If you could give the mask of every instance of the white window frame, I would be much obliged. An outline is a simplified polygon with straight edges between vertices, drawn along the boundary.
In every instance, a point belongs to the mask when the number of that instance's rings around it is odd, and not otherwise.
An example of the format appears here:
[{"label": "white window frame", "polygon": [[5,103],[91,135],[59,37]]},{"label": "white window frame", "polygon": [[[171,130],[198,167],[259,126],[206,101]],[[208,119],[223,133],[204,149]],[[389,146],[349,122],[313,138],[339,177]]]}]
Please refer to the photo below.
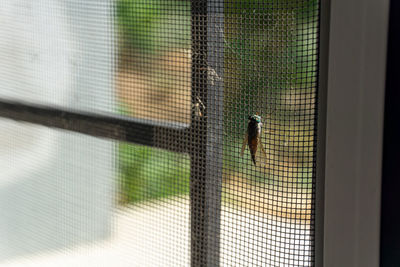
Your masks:
[{"label": "white window frame", "polygon": [[383,121],[387,40],[389,9],[389,0],[321,0],[321,32],[319,102],[316,208],[316,266],[333,267],[379,267],[381,184],[381,176],[383,137]]}]

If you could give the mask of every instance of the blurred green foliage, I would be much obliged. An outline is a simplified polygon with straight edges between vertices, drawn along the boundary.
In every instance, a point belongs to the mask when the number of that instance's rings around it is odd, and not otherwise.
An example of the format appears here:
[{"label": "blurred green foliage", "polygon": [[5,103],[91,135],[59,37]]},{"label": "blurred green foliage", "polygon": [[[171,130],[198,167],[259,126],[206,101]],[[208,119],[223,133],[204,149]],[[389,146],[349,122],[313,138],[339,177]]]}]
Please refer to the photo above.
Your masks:
[{"label": "blurred green foliage", "polygon": [[186,47],[190,46],[190,1],[168,0],[117,0],[116,7],[116,18],[117,18],[120,42],[124,49],[133,49],[141,53],[153,53],[160,50],[173,47]]},{"label": "blurred green foliage", "polygon": [[[264,168],[256,168],[249,179],[274,185],[287,181],[300,187],[311,189],[312,184],[314,148],[314,127],[317,79],[318,27],[318,14],[319,2],[315,0],[304,1],[286,0],[266,1],[269,5],[263,5],[257,0],[227,1],[225,5],[225,21],[224,36],[225,40],[224,103],[224,127],[229,136],[225,138],[224,153],[224,165],[233,172],[248,168],[251,163],[247,152],[243,160],[238,156],[242,138],[246,129],[247,116],[258,112],[262,116],[264,125],[263,138],[264,146],[272,158],[268,160]],[[237,166],[235,171],[231,166]]]},{"label": "blurred green foliage", "polygon": [[[116,9],[116,15],[119,37],[120,52],[126,57],[137,57],[131,61],[127,60],[138,65],[141,59],[148,59],[148,54],[161,53],[176,48],[190,48],[190,2],[175,0],[117,0]],[[118,149],[119,156],[120,190],[120,203],[124,204],[173,196],[179,194],[189,193],[190,160],[189,156],[143,146],[130,144],[119,144]],[[122,115],[134,116],[130,110],[121,103],[119,110]],[[133,68],[138,66],[127,66]]]},{"label": "blurred green foliage", "polygon": [[188,155],[170,152],[164,150],[156,149],[138,145],[124,144],[120,144],[118,148],[119,152],[119,170],[121,175],[120,200],[122,204],[174,196],[178,194],[187,194],[189,190],[190,162]]},{"label": "blurred green foliage", "polygon": [[[235,115],[232,119],[239,121],[251,114],[258,112],[263,116],[272,113],[282,121],[293,115],[292,107],[281,103],[281,96],[285,94],[292,94],[311,93],[317,80],[317,46],[318,0],[303,1],[289,0],[276,0],[266,1],[268,8],[260,8],[260,1],[254,0],[244,1],[227,1],[225,5],[225,78],[225,93],[225,115]],[[242,124],[242,131],[246,127]]]},{"label": "blurred green foliage", "polygon": [[[249,179],[274,185],[279,184],[286,179],[300,188],[311,189],[313,172],[315,103],[317,82],[318,22],[319,0],[267,0],[265,5],[258,0],[225,1],[224,10],[224,109],[224,174],[238,173],[248,169],[252,165],[247,152],[243,159],[239,157],[243,134],[246,128],[247,116],[256,112],[260,113],[264,120],[264,128],[263,139],[265,148],[275,156],[267,170],[255,169]],[[190,1],[168,0],[117,0],[116,13],[120,39],[120,51],[130,50],[146,55],[178,48],[190,49],[191,21]],[[122,144],[119,148],[123,203],[133,202],[189,192],[190,161],[187,156],[141,146]],[[283,174],[274,170],[282,162],[291,164]]]},{"label": "blurred green foliage", "polygon": [[[118,144],[118,166],[120,177],[120,204],[124,204],[175,196],[179,194],[186,194],[189,192],[190,160],[188,155],[187,155],[139,145],[124,143]],[[121,115],[133,116],[124,105],[120,105],[118,110]]]}]

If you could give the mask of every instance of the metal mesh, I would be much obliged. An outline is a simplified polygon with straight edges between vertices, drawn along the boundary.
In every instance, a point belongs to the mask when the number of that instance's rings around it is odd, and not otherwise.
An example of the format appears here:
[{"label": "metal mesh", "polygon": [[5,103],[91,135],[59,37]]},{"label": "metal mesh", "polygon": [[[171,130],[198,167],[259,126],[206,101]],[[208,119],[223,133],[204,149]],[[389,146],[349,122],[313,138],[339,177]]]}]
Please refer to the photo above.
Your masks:
[{"label": "metal mesh", "polygon": [[116,108],[114,89],[115,50],[116,46],[114,20],[111,1],[96,1],[90,2],[78,0],[62,1],[45,0],[33,3],[25,0],[13,1],[5,0],[0,5],[0,11],[1,21],[0,34],[2,38],[0,45],[0,76],[1,84],[0,97],[13,100],[85,111],[108,112],[113,112]]},{"label": "metal mesh", "polygon": [[1,120],[5,157],[0,159],[4,172],[0,178],[0,198],[6,203],[4,220],[0,219],[0,237],[5,230],[9,244],[0,238],[0,262],[12,267],[22,263],[36,266],[73,265],[141,266],[314,266],[315,174],[318,58],[319,0],[232,1],[226,0],[174,0],[56,1],[2,0],[0,9],[0,116],[68,130],[58,130],[6,120]]},{"label": "metal mesh", "polygon": [[[207,37],[207,45],[200,48],[194,43],[192,54],[200,56],[206,54],[207,60],[198,60],[199,70],[207,68],[207,82],[200,76],[193,80],[192,89],[206,100],[207,134],[206,157],[223,154],[223,163],[216,158],[206,161],[210,173],[205,173],[206,178],[201,185],[206,199],[215,198],[221,192],[220,204],[206,202],[205,213],[212,218],[206,221],[209,236],[220,235],[217,242],[209,238],[204,248],[195,245],[195,249],[205,250],[196,263],[215,262],[217,258],[221,266],[313,266],[315,175],[315,140],[318,36],[318,1],[223,1],[208,1],[207,20],[207,31],[202,37]],[[240,157],[243,137],[248,129],[248,115],[260,114],[263,125],[256,155],[256,167],[251,160],[249,147],[245,147],[244,156]],[[201,26],[205,19],[201,18],[193,22]],[[195,152],[194,157],[203,155]],[[201,8],[193,4],[192,8]]]}]

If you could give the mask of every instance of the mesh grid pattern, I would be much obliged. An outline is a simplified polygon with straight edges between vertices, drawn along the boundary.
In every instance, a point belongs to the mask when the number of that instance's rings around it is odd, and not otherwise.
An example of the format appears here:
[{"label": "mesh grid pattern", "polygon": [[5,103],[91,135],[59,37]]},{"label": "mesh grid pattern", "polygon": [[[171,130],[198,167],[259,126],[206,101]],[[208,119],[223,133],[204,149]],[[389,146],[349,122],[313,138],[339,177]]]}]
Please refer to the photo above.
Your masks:
[{"label": "mesh grid pattern", "polygon": [[[74,248],[87,244],[95,244],[110,237],[113,222],[112,211],[115,188],[115,175],[113,159],[114,155],[114,148],[112,141],[102,140],[92,137],[58,130],[54,130],[36,125],[29,125],[9,120],[1,119],[2,144],[0,162],[3,171],[1,175],[0,194],[2,217],[1,221],[0,258],[1,265],[7,266],[7,260],[16,260],[15,266],[21,266],[20,259],[49,254],[53,251],[60,250],[67,255],[67,248]],[[56,263],[47,261],[37,262],[33,261],[32,266],[37,266]]]},{"label": "mesh grid pattern", "polygon": [[0,77],[2,81],[0,93],[0,97],[38,104],[95,112],[112,112],[116,110],[115,103],[114,84],[115,52],[115,34],[111,1],[96,1],[92,3],[80,0],[62,1],[52,1],[46,0],[33,3],[25,0],[15,1],[6,1],[0,4],[2,24],[0,31],[3,40],[0,45],[0,54],[2,62],[0,66]]},{"label": "mesh grid pattern", "polygon": [[[69,266],[74,264],[118,266],[314,266],[315,185],[319,10],[319,0],[236,1],[232,0],[179,0],[51,1],[5,0],[0,5],[0,101],[13,101],[59,108],[66,111],[93,115],[93,123],[78,120],[100,136],[117,139],[110,140],[2,119],[4,154],[11,157],[0,159],[0,164],[5,171],[0,180],[0,199],[9,204],[4,221],[0,218],[0,237],[3,229],[14,243],[8,246],[0,239],[0,262],[5,261],[11,267],[22,263],[34,266],[54,266],[54,261]],[[112,117],[107,127],[100,124],[96,115]],[[249,116],[257,114],[261,117],[260,123],[249,124]],[[74,130],[65,116],[61,128]],[[250,152],[257,144],[253,162]],[[260,137],[254,135],[261,124]],[[115,135],[100,132],[115,131]],[[12,188],[7,181],[13,181]]]}]

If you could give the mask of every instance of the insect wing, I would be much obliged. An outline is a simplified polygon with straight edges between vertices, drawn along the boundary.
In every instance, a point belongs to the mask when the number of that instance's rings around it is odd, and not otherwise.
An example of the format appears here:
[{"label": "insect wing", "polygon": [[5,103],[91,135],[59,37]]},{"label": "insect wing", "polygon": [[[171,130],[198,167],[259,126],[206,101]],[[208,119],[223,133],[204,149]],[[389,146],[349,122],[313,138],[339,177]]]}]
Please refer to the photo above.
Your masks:
[{"label": "insect wing", "polygon": [[258,143],[261,149],[260,150],[262,153],[262,157],[267,158],[267,155],[263,145],[261,141],[261,139],[262,138],[258,137]]},{"label": "insect wing", "polygon": [[241,157],[242,157],[244,153],[244,151],[246,148],[248,141],[248,134],[246,133],[244,137],[242,146],[241,151],[241,155],[240,153]]},{"label": "insect wing", "polygon": [[260,164],[261,165],[266,165],[268,162],[268,157],[264,147],[261,141],[261,139],[262,138],[258,137],[258,147],[256,155],[256,159]]}]

